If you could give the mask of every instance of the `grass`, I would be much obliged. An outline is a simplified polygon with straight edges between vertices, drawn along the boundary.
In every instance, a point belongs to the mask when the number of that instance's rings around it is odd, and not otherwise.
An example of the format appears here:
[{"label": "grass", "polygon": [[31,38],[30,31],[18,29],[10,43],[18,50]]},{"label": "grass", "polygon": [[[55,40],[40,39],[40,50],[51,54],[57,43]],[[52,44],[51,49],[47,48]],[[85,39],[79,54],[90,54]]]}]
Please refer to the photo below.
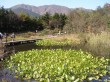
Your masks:
[{"label": "grass", "polygon": [[[90,52],[95,55],[102,56],[106,56],[108,57],[110,53],[109,48],[110,50],[110,35],[109,37],[110,33],[108,32],[103,32],[99,34],[90,33],[76,34],[71,34],[55,35],[56,34],[52,35],[42,35],[44,36],[40,35],[43,33],[37,32],[39,33],[29,32],[25,32],[27,33],[22,33],[16,34],[16,36],[15,40],[21,40],[34,39],[39,38],[52,40],[53,42],[53,40],[59,42],[63,42],[68,40],[73,42],[72,43],[70,47],[71,48],[78,49],[76,50],[81,49],[85,51]],[[8,40],[9,41],[13,40],[11,39],[9,35]],[[5,41],[5,38],[2,40]]]},{"label": "grass", "polygon": [[[50,43],[55,43],[55,40],[57,42],[62,42],[71,41],[71,43],[70,48],[78,50],[81,49],[87,52],[89,52],[97,56],[109,57],[110,55],[109,56],[110,52],[110,49],[109,51],[110,47],[110,33],[108,32],[102,32],[98,34],[90,33],[76,34],[57,35],[51,36],[53,35],[45,36],[47,35],[43,36],[44,40],[46,39],[50,40]],[[54,42],[52,42],[53,40]]]},{"label": "grass", "polygon": [[[60,46],[58,47],[63,46],[70,46],[74,44],[75,46],[75,44],[79,44],[79,39],[78,39],[72,35],[65,35],[61,36],[51,36],[47,38],[49,39],[45,39],[37,42],[35,43],[39,46],[49,46],[51,47],[56,46]],[[69,37],[68,38],[68,36],[69,36]]]},{"label": "grass", "polygon": [[109,33],[105,32],[101,32],[100,34],[96,34],[90,33],[92,34],[85,34],[84,36],[84,34],[80,36],[81,43],[80,43],[79,47],[84,50],[88,52],[90,52],[94,54],[95,55],[109,57],[110,55],[109,56],[110,52],[110,49],[109,51],[110,47],[110,33],[108,32]]}]

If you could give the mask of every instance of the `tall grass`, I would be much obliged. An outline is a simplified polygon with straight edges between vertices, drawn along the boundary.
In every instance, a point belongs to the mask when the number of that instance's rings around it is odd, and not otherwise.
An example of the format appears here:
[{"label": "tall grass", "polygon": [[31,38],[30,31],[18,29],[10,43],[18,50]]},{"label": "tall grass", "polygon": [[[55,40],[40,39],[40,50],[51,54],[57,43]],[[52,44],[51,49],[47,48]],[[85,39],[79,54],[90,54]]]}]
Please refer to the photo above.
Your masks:
[{"label": "tall grass", "polygon": [[92,34],[86,34],[82,36],[81,35],[80,42],[81,40],[80,48],[87,51],[92,53],[96,55],[103,56],[107,56],[108,57],[110,53],[110,33],[108,32],[102,32],[99,34],[90,33]]},{"label": "tall grass", "polygon": [[67,35],[61,35],[53,38],[53,40],[58,41],[68,41],[66,40],[72,41],[73,44],[80,44],[80,40],[76,34],[71,34]]},{"label": "tall grass", "polygon": [[78,34],[72,34],[64,35],[66,34],[62,35],[54,36],[55,37],[51,36],[53,37],[49,36],[51,37],[47,37],[44,39],[48,38],[53,41],[53,40],[59,42],[64,42],[70,40],[68,41],[72,41],[72,45],[71,43],[70,48],[79,50],[80,49],[85,50],[83,51],[89,52],[95,55],[100,56],[109,57],[110,55],[109,56],[110,52],[110,33],[108,32],[103,32],[96,34],[92,33],[88,33]]}]

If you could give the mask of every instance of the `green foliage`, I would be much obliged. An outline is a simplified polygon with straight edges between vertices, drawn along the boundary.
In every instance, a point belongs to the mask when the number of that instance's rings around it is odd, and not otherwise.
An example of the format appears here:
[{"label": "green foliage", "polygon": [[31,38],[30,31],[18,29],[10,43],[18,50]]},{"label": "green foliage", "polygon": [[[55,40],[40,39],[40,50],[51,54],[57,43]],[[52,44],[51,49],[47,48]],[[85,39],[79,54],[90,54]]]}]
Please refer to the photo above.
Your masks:
[{"label": "green foliage", "polygon": [[53,15],[53,19],[55,19],[59,20],[60,17],[58,13],[56,13]]},{"label": "green foliage", "polygon": [[21,26],[23,26],[23,28],[21,27],[23,31],[35,31],[37,29],[38,30],[42,30],[43,28],[42,29],[42,25],[39,21],[38,23],[38,18],[37,17],[35,18],[36,17],[31,17],[27,14],[23,13],[20,13],[19,16],[20,20],[23,20],[21,22]]},{"label": "green foliage", "polygon": [[58,30],[63,30],[63,28],[65,24],[67,17],[65,14],[60,14],[56,13],[53,15],[52,16],[48,13],[44,14],[42,17],[41,15],[41,19],[39,20],[41,20],[43,24],[46,29],[50,29],[54,30],[56,28],[60,29]]},{"label": "green foliage", "polygon": [[38,30],[42,30],[42,24],[39,22],[38,22],[37,18],[30,17],[30,16],[24,13],[19,14],[21,15],[16,15],[13,11],[9,10],[7,10],[2,7],[1,9],[0,7],[0,31],[3,32],[14,32],[29,31],[35,31],[37,29]]},{"label": "green foliage", "polygon": [[18,15],[16,15],[13,11],[9,10],[7,10],[2,7],[1,9],[0,7],[0,30],[3,32],[14,32],[29,31],[41,30],[46,29],[53,29],[57,28],[59,29],[63,29],[63,28],[65,24],[66,19],[66,15],[56,13],[56,14],[52,16],[48,13],[47,13],[42,16],[38,18],[36,17],[32,17],[27,14],[22,12]]},{"label": "green foliage", "polygon": [[65,82],[69,81],[81,82],[85,79],[91,79],[89,78],[95,79],[99,79],[100,76],[105,75],[107,71],[106,72],[106,67],[108,63],[108,59],[102,58],[94,57],[90,54],[82,51],[68,50],[56,49],[58,50],[51,50],[45,49],[47,50],[35,50],[24,52],[20,52],[14,55],[10,56],[10,59],[6,59],[5,61],[6,67],[8,67],[11,71],[16,73],[16,76],[18,76],[22,78],[23,79],[29,79],[33,78],[37,80],[35,81],[42,82],[40,81],[47,82]]},{"label": "green foliage", "polygon": [[49,25],[50,15],[51,14],[47,13],[45,14],[44,14],[41,18],[44,25],[44,26],[48,26]]},{"label": "green foliage", "polygon": [[108,23],[108,28],[110,28],[110,20]]},{"label": "green foliage", "polygon": [[46,40],[41,40],[35,43],[39,46],[61,46],[72,45],[72,41],[70,40],[59,41],[52,39],[44,39]]}]

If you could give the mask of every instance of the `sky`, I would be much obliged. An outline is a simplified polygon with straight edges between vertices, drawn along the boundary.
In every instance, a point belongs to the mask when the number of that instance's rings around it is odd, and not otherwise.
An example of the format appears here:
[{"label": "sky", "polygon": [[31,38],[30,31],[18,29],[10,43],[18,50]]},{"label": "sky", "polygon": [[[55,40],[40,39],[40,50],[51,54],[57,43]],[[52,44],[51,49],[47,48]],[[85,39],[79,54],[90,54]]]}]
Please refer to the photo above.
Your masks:
[{"label": "sky", "polygon": [[103,7],[105,3],[110,3],[110,0],[0,0],[0,6],[3,6],[5,8],[9,8],[18,4],[27,4],[36,6],[49,5],[58,5],[65,6],[71,8],[75,8],[82,7],[88,9],[95,9],[99,6]]}]

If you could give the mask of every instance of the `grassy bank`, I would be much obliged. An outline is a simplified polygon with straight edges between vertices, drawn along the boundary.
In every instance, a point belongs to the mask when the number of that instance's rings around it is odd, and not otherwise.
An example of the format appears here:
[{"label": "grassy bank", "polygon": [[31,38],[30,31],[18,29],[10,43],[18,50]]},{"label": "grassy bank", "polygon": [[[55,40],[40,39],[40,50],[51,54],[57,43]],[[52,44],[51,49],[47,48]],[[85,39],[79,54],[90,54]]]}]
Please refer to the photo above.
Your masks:
[{"label": "grassy bank", "polygon": [[[108,32],[103,32],[98,34],[90,33],[84,33],[80,34],[82,33],[74,34],[66,34],[60,35],[52,34],[54,35],[49,35],[43,34],[42,36],[42,32],[35,33],[33,32],[25,32],[27,33],[22,33],[16,34],[15,40],[21,40],[34,39],[39,38],[46,39],[46,41],[42,42],[43,43],[42,45],[43,47],[45,42],[45,47],[47,42],[47,45],[51,45],[50,46],[54,44],[55,45],[60,45],[64,44],[64,41],[66,45],[67,41],[69,41],[70,48],[73,48],[78,50],[81,49],[87,52],[89,52],[95,55],[102,56],[106,56],[108,57],[110,53],[109,48],[110,50],[110,35],[109,37],[110,33]],[[8,41],[11,41],[12,40],[10,36],[8,36]],[[5,41],[5,38],[2,40]],[[48,38],[49,41],[47,41]],[[40,46],[41,44],[41,43],[39,44]],[[58,43],[55,43],[56,42]]]},{"label": "grassy bank", "polygon": [[84,51],[89,52],[97,56],[109,57],[110,55],[109,56],[110,52],[109,50],[110,48],[110,35],[109,37],[110,33],[108,32],[104,32],[97,34],[91,33],[75,34],[71,34],[52,36],[44,36],[45,39],[44,40],[39,42],[38,44],[37,42],[37,45],[46,46],[51,46],[55,45],[53,46],[58,45],[60,46],[63,45],[61,46],[66,45],[70,45],[70,48],[78,50],[81,49]]}]

